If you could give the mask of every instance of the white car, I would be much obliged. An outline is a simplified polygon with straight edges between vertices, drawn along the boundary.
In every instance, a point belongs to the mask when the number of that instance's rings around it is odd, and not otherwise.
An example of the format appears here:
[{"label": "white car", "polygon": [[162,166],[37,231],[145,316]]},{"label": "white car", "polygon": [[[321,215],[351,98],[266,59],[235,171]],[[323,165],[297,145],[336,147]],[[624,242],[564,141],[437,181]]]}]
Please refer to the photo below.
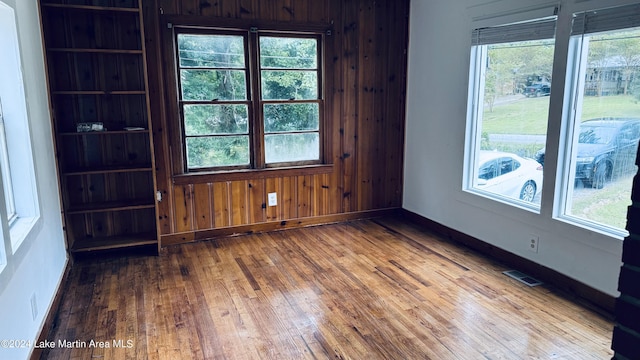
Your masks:
[{"label": "white car", "polygon": [[543,175],[542,166],[536,160],[524,158],[512,153],[493,151],[488,151],[482,150],[479,155],[479,165],[477,173],[477,188],[493,193],[525,201],[532,202],[541,191]]}]

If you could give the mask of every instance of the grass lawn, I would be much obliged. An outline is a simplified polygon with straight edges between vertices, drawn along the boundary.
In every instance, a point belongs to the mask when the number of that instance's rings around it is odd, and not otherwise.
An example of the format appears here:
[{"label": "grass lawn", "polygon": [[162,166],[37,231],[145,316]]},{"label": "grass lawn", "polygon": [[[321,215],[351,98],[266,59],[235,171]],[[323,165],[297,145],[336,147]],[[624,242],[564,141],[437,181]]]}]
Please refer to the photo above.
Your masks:
[{"label": "grass lawn", "polygon": [[[546,134],[549,102],[549,97],[527,98],[523,96],[522,99],[504,104],[496,105],[491,112],[485,111],[483,115],[482,131],[491,134],[529,134],[542,135]],[[617,95],[600,97],[590,96],[584,97],[582,120],[600,117],[640,117],[640,104],[634,97],[627,95]]]},{"label": "grass lawn", "polygon": [[587,188],[574,190],[573,202],[571,208],[571,215],[621,229],[624,229],[626,225],[627,208],[631,203],[630,195],[633,181],[633,176],[627,176],[607,185],[604,189],[595,189]]},{"label": "grass lawn", "polygon": [[[603,189],[575,188],[571,210],[572,215],[581,218],[621,229],[625,229],[626,223],[627,208],[631,203],[630,198],[633,176],[627,176],[609,184]],[[483,115],[482,134],[507,134],[542,135],[546,134],[549,102],[549,97],[529,98],[523,97],[515,100],[494,106],[493,112],[485,111]],[[599,97],[589,96],[583,98],[581,121],[599,117],[640,117],[640,104],[633,96],[617,95]],[[483,140],[483,146],[489,149],[497,149],[518,154],[527,157],[532,157],[541,145],[518,143],[500,143]]]}]

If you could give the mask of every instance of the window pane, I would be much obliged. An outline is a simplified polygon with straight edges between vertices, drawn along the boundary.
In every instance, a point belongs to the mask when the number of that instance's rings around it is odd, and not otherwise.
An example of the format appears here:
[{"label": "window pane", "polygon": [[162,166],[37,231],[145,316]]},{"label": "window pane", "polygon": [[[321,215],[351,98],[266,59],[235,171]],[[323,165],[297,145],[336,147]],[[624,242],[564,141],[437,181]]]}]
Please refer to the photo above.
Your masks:
[{"label": "window pane", "polygon": [[318,99],[318,84],[316,71],[288,71],[262,71],[262,98],[266,100],[307,100]]},{"label": "window pane", "polygon": [[270,37],[260,37],[260,64],[262,68],[291,69],[317,69],[317,39]]},{"label": "window pane", "polygon": [[221,35],[206,35],[178,34],[178,39],[179,61],[180,67],[200,67],[223,68],[245,68],[244,44],[244,40],[242,36]]},{"label": "window pane", "polygon": [[267,163],[287,162],[311,160],[319,160],[319,133],[313,133],[291,134],[265,135],[265,157]]},{"label": "window pane", "polygon": [[228,166],[245,165],[249,164],[249,136],[214,136],[210,137],[186,138],[187,158],[187,165],[189,169],[222,166]]},{"label": "window pane", "polygon": [[298,104],[264,104],[265,133],[299,131],[312,130],[319,130],[319,105],[316,103],[308,103]]},{"label": "window pane", "polygon": [[224,134],[248,134],[248,124],[247,105],[243,105],[221,104],[222,105],[184,105],[185,135],[190,136],[201,135]]},{"label": "window pane", "polygon": [[612,227],[625,232],[627,207],[631,204],[631,192],[633,177],[637,170],[635,159],[640,138],[640,65],[638,54],[640,54],[640,29],[585,35],[582,51],[587,53],[577,59],[583,59],[581,66],[582,72],[579,77],[581,85],[576,92],[578,108],[575,114],[575,139],[572,143],[569,173],[567,201],[565,213],[588,221]]},{"label": "window pane", "polygon": [[537,152],[545,145],[548,116],[554,44],[554,40],[537,40],[535,41],[524,41],[479,47],[480,67],[479,72],[482,79],[478,97],[477,134],[479,152],[475,156],[473,187],[502,197],[533,203],[535,207],[539,207],[542,184],[542,167],[535,159]]},{"label": "window pane", "polygon": [[207,101],[216,100],[246,100],[246,82],[245,71],[231,70],[180,70],[181,80],[182,100],[203,100]]},{"label": "window pane", "polygon": [[0,174],[2,177],[6,211],[10,225],[17,215],[15,206],[11,174],[9,160],[8,148],[6,139],[5,126],[2,107],[2,102],[0,98]]}]

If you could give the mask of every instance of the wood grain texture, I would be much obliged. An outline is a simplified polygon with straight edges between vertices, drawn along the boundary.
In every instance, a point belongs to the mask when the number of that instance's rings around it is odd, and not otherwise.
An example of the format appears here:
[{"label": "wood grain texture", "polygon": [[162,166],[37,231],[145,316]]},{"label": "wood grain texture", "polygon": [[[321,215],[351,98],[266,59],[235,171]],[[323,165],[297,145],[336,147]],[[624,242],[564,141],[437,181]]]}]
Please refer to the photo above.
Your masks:
[{"label": "wood grain texture", "polygon": [[[159,203],[161,235],[181,234],[185,231],[201,231],[209,218],[213,220],[211,230],[234,226],[255,225],[273,221],[291,221],[311,217],[400,207],[402,198],[402,175],[406,72],[406,50],[408,35],[409,0],[393,1],[288,0],[266,1],[244,0],[181,0],[173,2],[162,0],[148,0],[163,8],[163,14],[146,7],[145,19],[152,18],[144,31],[152,33],[146,38],[161,40],[163,17],[189,16],[188,21],[232,25],[234,21],[245,24],[247,20],[255,20],[259,23],[301,26],[307,24],[322,25],[332,29],[332,34],[326,37],[325,110],[326,123],[324,136],[330,139],[323,153],[331,168],[309,172],[257,173],[201,174],[190,179],[168,166],[179,162],[171,157],[172,138],[170,131],[154,133],[154,139],[159,189],[168,195],[168,203]],[[166,84],[168,75],[158,63],[174,54],[163,42],[148,56],[150,62],[157,62],[149,69],[153,84]],[[204,214],[206,192],[193,191],[189,197],[181,196],[187,186],[206,183],[212,190],[210,214]],[[164,111],[151,111],[155,129],[171,129],[170,123],[177,121],[175,116]],[[171,97],[165,93],[154,93],[152,109],[164,107]],[[279,206],[263,208],[268,192],[278,192]],[[228,185],[227,192],[220,192],[223,183]],[[185,220],[184,215],[200,217]],[[255,187],[244,187],[241,182]]]},{"label": "wood grain texture", "polygon": [[[145,31],[140,0],[103,1],[99,0],[75,1],[43,0],[39,1],[52,119],[61,195],[68,248],[70,252],[125,247],[129,238],[132,247],[147,243],[160,237],[157,230],[154,199],[156,185],[154,148],[150,118],[151,110],[148,96],[149,82],[147,68]],[[82,132],[77,130],[80,123],[102,123],[103,131]],[[131,127],[140,127],[140,131],[126,131]]]},{"label": "wood grain texture", "polygon": [[218,358],[251,359],[264,358],[287,359],[497,359],[602,359],[612,357],[609,348],[612,322],[561,296],[557,289],[545,286],[531,288],[501,274],[505,267],[470,250],[424,232],[421,228],[398,218],[385,218],[221,239],[164,248],[159,256],[140,256],[79,260],[69,275],[54,326],[46,339],[53,342],[59,339],[109,341],[116,339],[132,340],[132,348],[67,348],[45,349],[42,359],[199,359]]}]

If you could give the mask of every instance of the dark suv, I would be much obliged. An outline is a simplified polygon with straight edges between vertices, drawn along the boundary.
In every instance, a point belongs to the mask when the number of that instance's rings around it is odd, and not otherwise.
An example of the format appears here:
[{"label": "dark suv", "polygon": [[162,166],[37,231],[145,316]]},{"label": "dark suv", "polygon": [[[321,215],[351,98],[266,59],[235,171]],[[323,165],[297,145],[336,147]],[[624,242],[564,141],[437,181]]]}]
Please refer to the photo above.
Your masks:
[{"label": "dark suv", "polygon": [[[585,121],[580,124],[580,132],[578,142],[575,167],[576,174],[574,179],[581,180],[587,186],[600,189],[604,187],[605,183],[617,176],[632,172],[635,168],[635,161],[640,139],[640,119],[634,118],[599,118]],[[542,164],[544,163],[544,148],[536,153],[536,160]]]},{"label": "dark suv", "polygon": [[535,83],[531,85],[526,87],[525,88],[523,94],[527,97],[533,97],[546,96],[550,95],[550,86],[549,84],[541,83]]}]

